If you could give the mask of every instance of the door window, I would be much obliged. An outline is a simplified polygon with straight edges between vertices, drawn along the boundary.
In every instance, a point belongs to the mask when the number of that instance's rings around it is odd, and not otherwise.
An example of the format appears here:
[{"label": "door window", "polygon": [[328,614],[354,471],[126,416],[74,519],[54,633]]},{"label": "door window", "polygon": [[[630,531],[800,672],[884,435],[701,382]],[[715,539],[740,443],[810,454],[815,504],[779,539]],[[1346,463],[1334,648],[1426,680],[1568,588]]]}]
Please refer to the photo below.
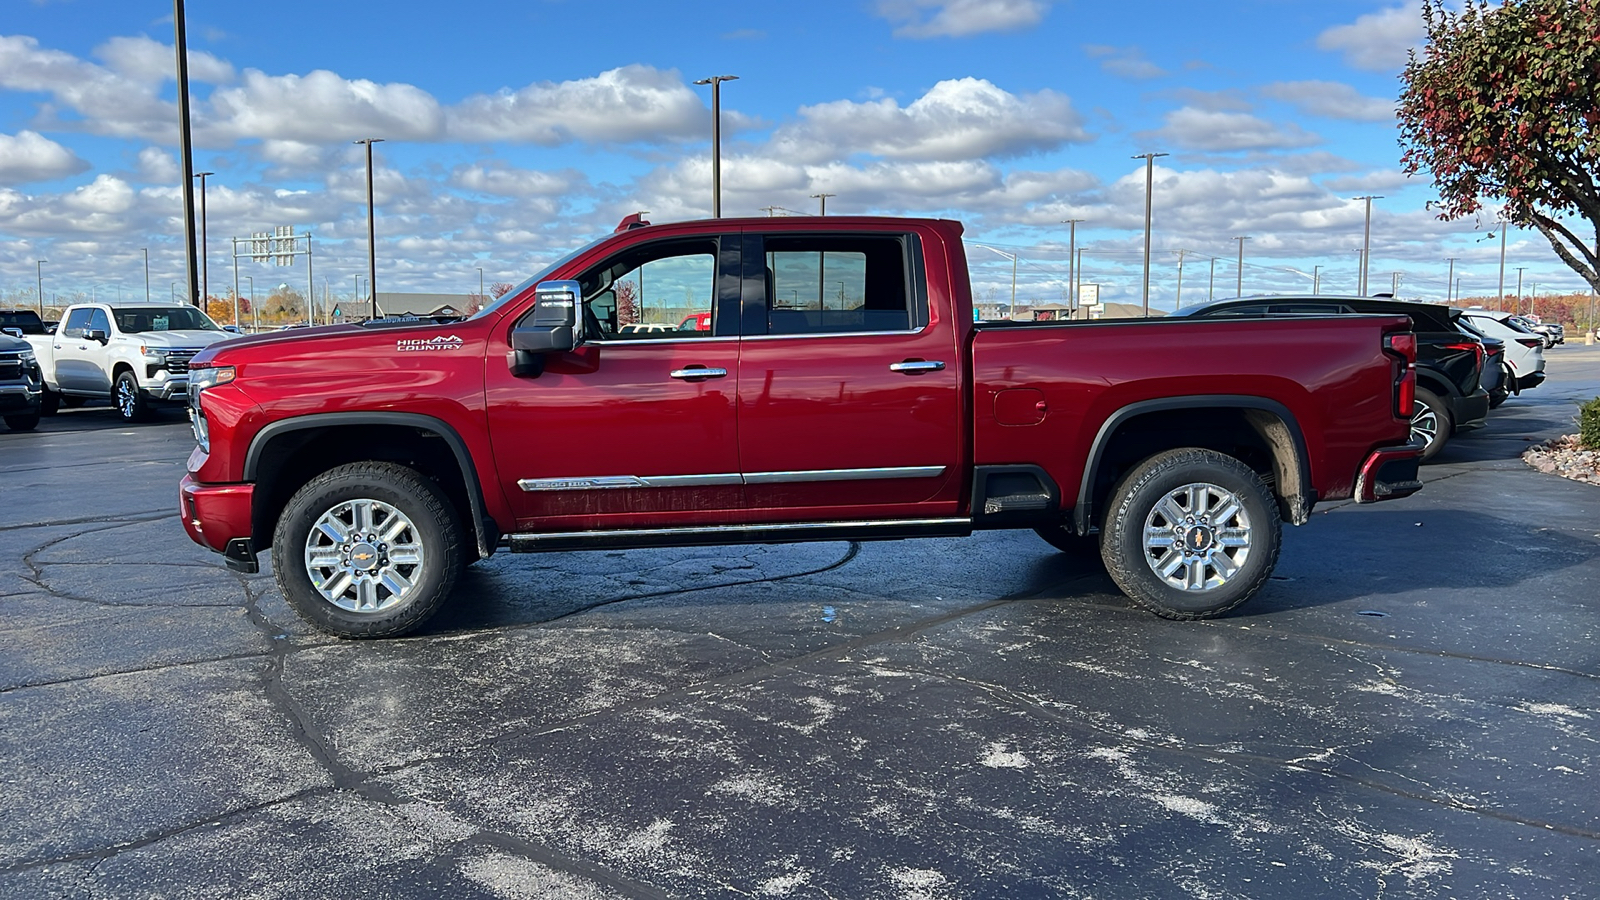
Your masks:
[{"label": "door window", "polygon": [[604,341],[689,339],[714,336],[717,289],[717,242],[714,238],[647,244],[609,259],[579,276],[584,298],[586,340]]},{"label": "door window", "polygon": [[101,331],[109,335],[110,331],[109,320],[104,310],[100,309],[92,309],[87,327],[89,331]]},{"label": "door window", "polygon": [[88,327],[92,310],[88,308],[82,308],[72,310],[63,326],[61,333],[73,337],[84,337]]},{"label": "door window", "polygon": [[767,296],[767,334],[774,335],[881,332],[903,332],[915,329],[912,298],[908,285],[903,244],[897,237],[825,236],[768,236],[765,241]]}]

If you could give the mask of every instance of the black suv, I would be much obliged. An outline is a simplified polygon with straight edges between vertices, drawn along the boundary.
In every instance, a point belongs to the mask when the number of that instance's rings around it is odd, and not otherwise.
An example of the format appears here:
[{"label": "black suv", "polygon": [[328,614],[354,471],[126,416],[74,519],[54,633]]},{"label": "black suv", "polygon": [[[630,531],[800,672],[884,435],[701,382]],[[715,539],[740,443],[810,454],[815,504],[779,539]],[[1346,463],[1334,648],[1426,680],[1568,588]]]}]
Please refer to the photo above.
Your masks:
[{"label": "black suv", "polygon": [[1417,386],[1412,423],[1412,437],[1425,443],[1424,462],[1436,455],[1453,433],[1483,426],[1490,408],[1490,387],[1500,388],[1495,368],[1484,374],[1489,352],[1481,338],[1456,326],[1462,311],[1456,308],[1382,298],[1314,296],[1283,296],[1222,300],[1180,310],[1175,315],[1195,317],[1233,317],[1367,315],[1409,315],[1417,338]]},{"label": "black suv", "polygon": [[0,415],[11,430],[31,430],[39,425],[42,393],[42,376],[31,345],[9,333],[0,332]]}]

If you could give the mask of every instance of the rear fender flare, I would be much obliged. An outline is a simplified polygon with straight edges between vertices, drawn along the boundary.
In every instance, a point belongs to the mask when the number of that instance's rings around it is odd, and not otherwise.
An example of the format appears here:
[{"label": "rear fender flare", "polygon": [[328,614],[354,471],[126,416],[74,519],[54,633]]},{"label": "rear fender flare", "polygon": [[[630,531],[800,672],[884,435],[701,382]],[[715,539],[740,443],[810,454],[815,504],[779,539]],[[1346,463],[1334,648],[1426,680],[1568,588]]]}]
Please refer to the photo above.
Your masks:
[{"label": "rear fender flare", "polygon": [[[1087,534],[1093,520],[1094,486],[1107,447],[1120,426],[1141,415],[1184,409],[1224,408],[1243,410],[1247,421],[1258,432],[1272,452],[1275,463],[1281,511],[1285,519],[1295,524],[1304,524],[1317,497],[1310,476],[1309,454],[1303,433],[1294,415],[1284,404],[1268,398],[1245,395],[1194,395],[1140,401],[1120,408],[1103,422],[1094,439],[1086,463],[1073,513],[1074,525],[1079,534]],[[1294,486],[1293,493],[1285,489],[1290,485]]]}]

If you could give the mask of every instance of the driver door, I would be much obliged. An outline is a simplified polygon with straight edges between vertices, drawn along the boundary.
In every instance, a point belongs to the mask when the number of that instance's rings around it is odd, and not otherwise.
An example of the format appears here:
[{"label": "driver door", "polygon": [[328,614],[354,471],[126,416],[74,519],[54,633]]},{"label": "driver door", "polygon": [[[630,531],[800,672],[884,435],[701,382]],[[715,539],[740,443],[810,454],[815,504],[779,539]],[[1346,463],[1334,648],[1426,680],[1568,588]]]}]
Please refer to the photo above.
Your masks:
[{"label": "driver door", "polygon": [[[680,526],[727,518],[714,512],[743,507],[736,424],[740,252],[738,237],[712,236],[652,242],[627,248],[580,273],[584,307],[584,345],[570,353],[550,355],[540,376],[519,378],[491,354],[486,381],[489,427],[501,486],[524,532]],[[684,318],[709,315],[708,330],[679,330]]]}]

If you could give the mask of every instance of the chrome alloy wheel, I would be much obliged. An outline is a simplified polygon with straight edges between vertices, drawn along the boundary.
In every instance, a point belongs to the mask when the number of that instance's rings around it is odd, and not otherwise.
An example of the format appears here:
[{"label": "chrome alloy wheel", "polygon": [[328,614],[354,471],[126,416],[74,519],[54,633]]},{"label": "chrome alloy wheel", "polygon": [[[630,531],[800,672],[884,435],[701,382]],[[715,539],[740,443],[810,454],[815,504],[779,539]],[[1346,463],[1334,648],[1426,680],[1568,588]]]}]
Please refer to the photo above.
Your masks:
[{"label": "chrome alloy wheel", "polygon": [[1211,483],[1193,483],[1177,487],[1155,504],[1144,523],[1145,558],[1152,571],[1168,586],[1183,591],[1205,591],[1223,586],[1243,567],[1251,552],[1252,536],[1251,522],[1239,497],[1229,490]]},{"label": "chrome alloy wheel", "polygon": [[120,379],[116,386],[116,403],[120,416],[125,419],[133,419],[138,413],[138,405],[137,386],[128,379]]},{"label": "chrome alloy wheel", "polygon": [[377,500],[357,499],[341,502],[324,512],[307,535],[304,557],[306,570],[312,584],[325,600],[344,610],[356,613],[381,612],[406,602],[415,591],[427,561],[417,526],[397,508]]},{"label": "chrome alloy wheel", "polygon": [[1410,427],[1410,437],[1413,443],[1420,443],[1425,447],[1431,445],[1437,438],[1440,426],[1439,419],[1437,415],[1431,407],[1420,399],[1415,399],[1413,406],[1413,414]]}]

